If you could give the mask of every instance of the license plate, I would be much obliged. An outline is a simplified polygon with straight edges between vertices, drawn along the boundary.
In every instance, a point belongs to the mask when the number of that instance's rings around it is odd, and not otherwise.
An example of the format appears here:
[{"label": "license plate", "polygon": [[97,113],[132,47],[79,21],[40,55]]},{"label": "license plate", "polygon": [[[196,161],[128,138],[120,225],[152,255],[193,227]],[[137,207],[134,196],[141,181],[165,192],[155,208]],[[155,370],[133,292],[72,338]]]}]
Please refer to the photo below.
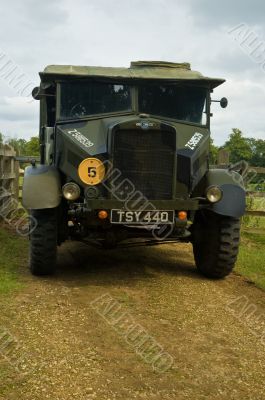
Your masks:
[{"label": "license plate", "polygon": [[116,224],[136,224],[143,225],[166,224],[170,224],[174,223],[174,218],[175,214],[173,210],[160,211],[156,210],[148,211],[130,211],[115,209],[111,210],[111,223]]}]

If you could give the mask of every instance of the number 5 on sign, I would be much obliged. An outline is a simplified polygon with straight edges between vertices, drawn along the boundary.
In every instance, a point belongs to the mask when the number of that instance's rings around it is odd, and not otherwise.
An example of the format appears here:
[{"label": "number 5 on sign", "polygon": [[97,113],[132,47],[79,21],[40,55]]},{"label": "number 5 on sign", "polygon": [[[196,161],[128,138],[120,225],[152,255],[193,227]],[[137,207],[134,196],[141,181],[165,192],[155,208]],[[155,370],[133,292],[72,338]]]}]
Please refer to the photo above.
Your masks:
[{"label": "number 5 on sign", "polygon": [[83,182],[88,185],[96,185],[100,183],[104,179],[105,175],[105,168],[103,164],[99,159],[95,158],[88,158],[83,160],[80,164],[78,168],[78,174],[82,182]]},{"label": "number 5 on sign", "polygon": [[97,170],[96,167],[88,167],[88,176],[91,178],[95,178],[97,174]]}]

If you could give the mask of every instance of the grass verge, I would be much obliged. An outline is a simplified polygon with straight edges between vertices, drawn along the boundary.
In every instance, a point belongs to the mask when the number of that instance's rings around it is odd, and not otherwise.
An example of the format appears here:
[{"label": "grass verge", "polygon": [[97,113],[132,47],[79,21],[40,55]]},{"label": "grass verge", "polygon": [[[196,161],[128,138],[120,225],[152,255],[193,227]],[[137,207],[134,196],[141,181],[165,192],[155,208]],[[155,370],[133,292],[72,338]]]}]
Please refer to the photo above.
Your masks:
[{"label": "grass verge", "polygon": [[13,233],[8,229],[2,225],[0,225],[0,296],[9,293],[9,292],[22,286],[21,282],[19,282],[18,276],[18,272],[21,267],[27,262],[28,248],[27,240],[18,236]]},{"label": "grass verge", "polygon": [[235,271],[251,280],[259,287],[265,290],[265,235],[263,230],[252,231],[250,230],[242,230],[241,240],[241,244],[237,263]]}]

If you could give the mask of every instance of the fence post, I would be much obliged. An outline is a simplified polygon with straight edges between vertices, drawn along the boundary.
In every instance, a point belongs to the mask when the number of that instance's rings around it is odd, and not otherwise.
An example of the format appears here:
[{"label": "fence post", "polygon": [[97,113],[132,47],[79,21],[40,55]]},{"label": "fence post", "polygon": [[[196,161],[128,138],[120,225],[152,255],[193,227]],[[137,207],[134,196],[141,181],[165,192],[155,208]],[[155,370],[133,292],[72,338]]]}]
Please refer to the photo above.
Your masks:
[{"label": "fence post", "polygon": [[0,209],[5,207],[5,213],[7,212],[6,208],[10,207],[10,213],[12,210],[12,199],[18,200],[18,178],[17,163],[15,159],[16,153],[12,147],[8,145],[4,144],[0,144]]},{"label": "fence post", "polygon": [[218,151],[217,164],[222,166],[225,165],[229,165],[229,161],[230,155],[229,151],[225,149],[222,149]]},{"label": "fence post", "polygon": [[14,168],[15,170],[15,174],[16,176],[14,181],[15,189],[15,197],[18,201],[19,200],[19,196],[20,180],[20,162],[15,160]]}]

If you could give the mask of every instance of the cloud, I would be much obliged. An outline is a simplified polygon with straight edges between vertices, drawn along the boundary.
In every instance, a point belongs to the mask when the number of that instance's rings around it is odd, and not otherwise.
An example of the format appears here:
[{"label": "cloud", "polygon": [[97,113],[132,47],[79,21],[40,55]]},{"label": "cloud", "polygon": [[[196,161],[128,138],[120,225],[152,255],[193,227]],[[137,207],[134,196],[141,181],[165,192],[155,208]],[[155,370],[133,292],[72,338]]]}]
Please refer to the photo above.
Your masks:
[{"label": "cloud", "polygon": [[264,117],[265,80],[262,82],[253,82],[249,80],[240,80],[238,79],[229,81],[226,85],[217,89],[213,97],[216,98],[220,98],[225,95],[228,97],[229,101],[228,107],[224,110],[219,107],[217,103],[212,105],[213,118],[212,119],[212,135],[217,145],[222,145],[227,137],[231,132],[232,128],[238,128],[242,130],[244,136],[260,138],[265,140]]},{"label": "cloud", "polygon": [[[59,25],[60,27],[67,20],[68,14],[65,8],[65,4],[63,0],[55,0],[57,1],[48,0],[45,2],[37,2],[33,0],[23,0],[23,2],[16,0],[12,0],[12,9],[9,2],[3,2],[1,5],[1,18],[2,16],[1,30],[4,31],[7,26],[9,27],[8,32],[14,34],[17,30],[23,34],[28,31],[30,32],[33,39],[45,30],[48,34]],[[33,33],[32,29],[37,29],[35,35],[32,34]],[[22,37],[17,37],[18,42]],[[9,19],[12,14],[13,18]],[[6,37],[7,41],[10,38]]]},{"label": "cloud", "polygon": [[9,121],[30,121],[37,116],[38,112],[38,102],[29,103],[27,98],[19,97],[3,97],[0,101],[0,120],[5,119]]},{"label": "cloud", "polygon": [[[250,7],[249,2],[229,1],[215,2],[208,0],[188,0],[184,3],[173,0],[78,0],[48,0],[41,2],[12,0],[12,8],[8,2],[1,5],[1,17],[0,34],[2,38],[0,50],[6,52],[21,68],[31,81],[39,83],[38,73],[48,64],[98,65],[115,66],[129,66],[130,61],[142,59],[164,60],[180,62],[185,61],[191,62],[193,69],[201,71],[204,75],[222,77],[227,79],[226,83],[216,90],[212,97],[219,98],[226,95],[230,101],[229,107],[224,111],[215,104],[213,108],[214,116],[212,124],[213,134],[219,145],[224,142],[233,127],[238,127],[248,136],[264,136],[263,108],[265,94],[261,87],[265,84],[265,74],[257,64],[248,55],[243,52],[239,45],[227,31],[241,22],[247,23],[265,42],[264,21],[265,2],[253,0]],[[26,106],[18,102],[17,95],[6,83],[0,79],[0,105],[1,131],[28,137],[38,132],[38,120],[37,101]],[[10,100],[13,96],[14,102]]]},{"label": "cloud", "polygon": [[251,3],[249,1],[235,0],[224,0],[220,1],[206,0],[187,0],[187,5],[188,3],[190,13],[195,16],[197,23],[204,26],[205,30],[223,25],[237,24],[244,22],[253,25],[264,25],[265,5],[264,0],[252,0]]},{"label": "cloud", "polygon": [[38,119],[39,103],[35,101],[29,104],[28,99],[20,97],[2,97],[0,100],[0,119],[1,123],[0,130],[4,135],[6,137],[20,137],[29,138],[38,135]]}]

